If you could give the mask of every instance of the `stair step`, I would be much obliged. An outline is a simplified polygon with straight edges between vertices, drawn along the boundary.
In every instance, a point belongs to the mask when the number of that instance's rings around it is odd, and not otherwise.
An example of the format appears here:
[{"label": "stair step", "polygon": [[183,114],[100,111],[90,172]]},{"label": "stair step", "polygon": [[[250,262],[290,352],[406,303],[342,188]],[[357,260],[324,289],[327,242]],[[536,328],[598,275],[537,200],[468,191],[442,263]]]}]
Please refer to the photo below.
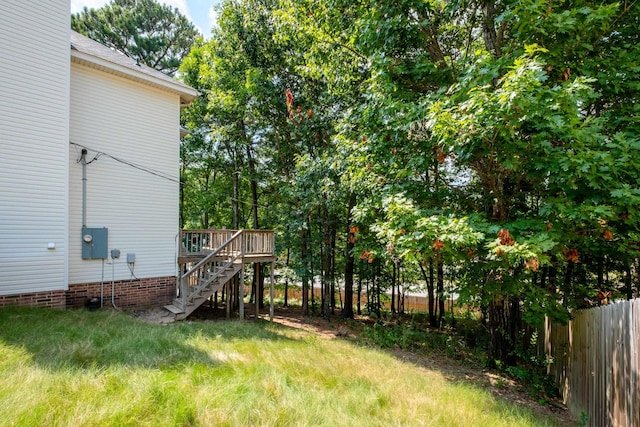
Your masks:
[{"label": "stair step", "polygon": [[179,314],[184,312],[183,310],[178,307],[177,307],[174,305],[168,305],[163,307],[174,314]]},{"label": "stair step", "polygon": [[192,275],[188,280],[191,285],[187,291],[187,295],[174,299],[172,308],[167,307],[167,309],[173,312],[176,320],[182,320],[186,318],[202,304],[208,300],[211,295],[218,291],[234,277],[243,268],[242,260],[235,260],[232,262],[229,254],[221,255],[218,261],[203,266],[201,270]]},{"label": "stair step", "polygon": [[[223,271],[213,280],[210,276],[204,280],[199,280],[198,286],[201,286],[205,288],[211,286],[211,284],[222,281],[225,282],[232,278],[240,270],[231,269],[233,270],[227,270]],[[203,284],[206,283],[206,285]]]},{"label": "stair step", "polygon": [[195,297],[193,301],[194,305],[198,306],[198,307],[202,304],[208,300],[208,297]]}]

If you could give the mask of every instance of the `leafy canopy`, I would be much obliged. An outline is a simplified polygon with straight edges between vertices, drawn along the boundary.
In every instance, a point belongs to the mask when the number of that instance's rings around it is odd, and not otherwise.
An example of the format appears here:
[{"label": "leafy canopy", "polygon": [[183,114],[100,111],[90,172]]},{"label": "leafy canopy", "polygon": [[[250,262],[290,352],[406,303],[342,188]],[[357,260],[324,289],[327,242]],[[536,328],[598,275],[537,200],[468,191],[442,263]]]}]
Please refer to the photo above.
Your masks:
[{"label": "leafy canopy", "polygon": [[169,75],[173,75],[177,70],[182,60],[188,52],[198,32],[193,24],[175,8],[159,3],[155,0],[113,0],[100,9],[90,9],[86,7],[82,11],[71,16],[71,25],[72,29],[88,37]]}]

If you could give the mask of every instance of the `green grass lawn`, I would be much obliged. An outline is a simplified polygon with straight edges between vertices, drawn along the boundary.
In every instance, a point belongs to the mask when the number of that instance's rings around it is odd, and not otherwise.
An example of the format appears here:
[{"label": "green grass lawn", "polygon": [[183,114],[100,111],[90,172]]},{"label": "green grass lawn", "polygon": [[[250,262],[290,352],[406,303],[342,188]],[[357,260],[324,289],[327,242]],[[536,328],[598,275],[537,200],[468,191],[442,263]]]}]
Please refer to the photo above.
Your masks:
[{"label": "green grass lawn", "polygon": [[321,338],[309,333],[266,322],[185,322],[166,325],[147,324],[120,313],[105,310],[96,312],[0,308],[0,425],[93,426],[111,425],[152,426],[188,425],[219,426],[394,426],[534,426],[555,425],[551,420],[540,419],[522,408],[497,400],[488,392],[471,384],[447,381],[442,374],[403,362],[382,351],[357,345],[345,340]]}]

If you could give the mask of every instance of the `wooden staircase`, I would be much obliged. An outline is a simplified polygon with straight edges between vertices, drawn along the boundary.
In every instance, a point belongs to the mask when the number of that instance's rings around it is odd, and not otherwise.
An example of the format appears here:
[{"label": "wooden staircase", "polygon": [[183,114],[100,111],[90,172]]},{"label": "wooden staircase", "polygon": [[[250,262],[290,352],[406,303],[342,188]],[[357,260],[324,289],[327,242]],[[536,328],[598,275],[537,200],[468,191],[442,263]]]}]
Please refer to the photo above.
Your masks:
[{"label": "wooden staircase", "polygon": [[182,252],[180,258],[193,261],[194,257],[202,258],[179,278],[178,295],[171,304],[164,307],[174,314],[176,320],[183,320],[193,312],[216,292],[220,291],[232,278],[243,271],[244,262],[274,261],[273,232],[258,230],[221,231],[211,230],[186,230],[182,232],[190,242],[192,240],[198,243],[196,249]]}]

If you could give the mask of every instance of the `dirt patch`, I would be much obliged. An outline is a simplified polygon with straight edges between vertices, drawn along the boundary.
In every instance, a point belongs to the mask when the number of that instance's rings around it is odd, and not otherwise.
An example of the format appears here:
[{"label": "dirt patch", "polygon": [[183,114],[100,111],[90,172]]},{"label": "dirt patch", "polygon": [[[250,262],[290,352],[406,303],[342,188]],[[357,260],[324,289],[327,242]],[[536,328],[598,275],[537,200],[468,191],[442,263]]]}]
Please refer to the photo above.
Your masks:
[{"label": "dirt patch", "polygon": [[[274,322],[293,328],[300,329],[315,334],[320,337],[328,339],[334,339],[338,337],[354,337],[358,333],[356,329],[352,328],[343,321],[336,317],[329,319],[318,316],[304,316],[301,309],[289,307],[278,307],[274,312]],[[263,317],[268,320],[268,315]]]},{"label": "dirt patch", "polygon": [[175,315],[167,310],[161,307],[140,310],[131,312],[131,315],[135,318],[144,322],[154,324],[166,324],[175,322]]}]

